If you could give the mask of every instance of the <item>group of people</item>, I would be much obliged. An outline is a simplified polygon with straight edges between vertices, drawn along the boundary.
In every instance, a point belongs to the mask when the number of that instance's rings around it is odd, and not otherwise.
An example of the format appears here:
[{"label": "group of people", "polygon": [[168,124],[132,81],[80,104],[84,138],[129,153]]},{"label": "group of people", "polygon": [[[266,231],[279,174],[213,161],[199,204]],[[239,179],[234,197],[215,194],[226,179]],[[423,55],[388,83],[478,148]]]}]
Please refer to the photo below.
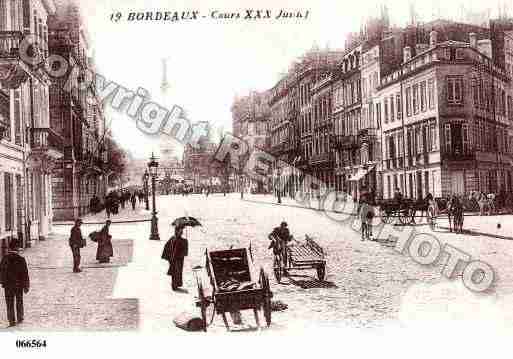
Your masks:
[{"label": "group of people", "polygon": [[[108,263],[113,255],[112,237],[109,233],[109,229],[112,222],[108,219],[105,224],[99,232],[93,232],[88,236],[91,240],[97,243],[96,259],[101,263]],[[71,230],[71,233],[69,239],[69,244],[73,257],[73,273],[79,273],[82,271],[80,268],[81,257],[80,250],[86,246],[86,240],[83,236],[81,230],[82,220],[78,218]]]}]

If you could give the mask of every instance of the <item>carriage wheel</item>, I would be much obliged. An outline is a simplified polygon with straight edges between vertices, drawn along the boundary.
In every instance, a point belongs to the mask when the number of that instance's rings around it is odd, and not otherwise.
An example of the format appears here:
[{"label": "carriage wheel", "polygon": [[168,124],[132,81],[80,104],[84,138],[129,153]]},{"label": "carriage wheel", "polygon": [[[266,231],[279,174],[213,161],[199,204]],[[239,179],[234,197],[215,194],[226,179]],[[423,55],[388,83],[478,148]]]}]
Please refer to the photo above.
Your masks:
[{"label": "carriage wheel", "polygon": [[206,333],[207,329],[207,312],[208,302],[204,294],[204,292],[203,287],[201,283],[198,283],[198,296],[201,313],[201,317],[204,325],[203,329]]},{"label": "carriage wheel", "polygon": [[271,317],[272,313],[271,304],[272,293],[270,289],[269,279],[263,270],[264,269],[261,269],[260,274],[260,283],[264,292],[264,297],[263,301],[262,306],[263,313],[266,321],[266,325],[269,327],[271,323]]},{"label": "carriage wheel", "polygon": [[323,265],[319,265],[316,269],[317,269],[317,274],[319,282],[320,281],[324,281],[325,277],[325,264],[321,264]]},{"label": "carriage wheel", "polygon": [[392,213],[390,211],[384,210],[380,212],[382,213],[381,214],[382,222],[386,224],[390,223],[392,219]]},{"label": "carriage wheel", "polygon": [[412,222],[411,213],[411,209],[409,208],[403,208],[399,210],[399,218],[400,222],[404,225],[407,225],[411,223]]},{"label": "carriage wheel", "polygon": [[277,282],[280,283],[281,281],[282,276],[282,272],[281,259],[279,255],[275,255],[274,260],[274,275]]}]

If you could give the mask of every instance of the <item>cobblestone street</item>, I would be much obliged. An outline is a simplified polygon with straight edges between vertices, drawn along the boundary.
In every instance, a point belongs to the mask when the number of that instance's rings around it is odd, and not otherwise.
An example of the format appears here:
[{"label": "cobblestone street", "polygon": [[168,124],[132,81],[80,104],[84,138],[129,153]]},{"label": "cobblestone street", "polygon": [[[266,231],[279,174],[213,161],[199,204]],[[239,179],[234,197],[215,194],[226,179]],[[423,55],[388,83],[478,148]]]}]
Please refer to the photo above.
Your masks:
[{"label": "cobblestone street", "polygon": [[[84,273],[76,274],[71,273],[71,254],[67,245],[68,225],[55,225],[52,238],[24,251],[29,264],[32,283],[31,291],[26,297],[26,321],[19,330],[135,330],[146,332],[179,332],[171,321],[183,312],[198,316],[200,311],[194,305],[197,290],[191,267],[204,264],[204,250],[252,246],[256,267],[262,266],[269,275],[274,298],[288,305],[288,310],[274,313],[270,331],[337,326],[382,328],[392,325],[412,327],[442,319],[446,323],[479,322],[510,327],[513,317],[509,304],[513,291],[513,242],[508,239],[513,229],[513,216],[467,217],[465,227],[471,230],[480,229],[482,233],[453,234],[447,231],[442,220],[434,233],[424,224],[416,225],[416,232],[433,233],[442,244],[449,244],[491,265],[498,275],[494,290],[488,294],[475,294],[463,286],[460,272],[451,281],[440,275],[445,260],[431,266],[419,265],[410,256],[394,251],[394,243],[361,241],[359,233],[350,227],[351,222],[337,223],[321,212],[281,205],[240,200],[239,194],[222,195],[217,194],[206,197],[199,195],[158,197],[160,241],[149,241],[150,222],[113,223],[111,231],[114,241],[114,261],[101,267],[94,259],[96,245],[89,241],[82,255]],[[313,236],[327,252],[327,276],[324,282],[318,282],[314,271],[293,272],[279,284],[275,282],[272,269],[272,253],[268,249],[267,235],[281,220],[286,220],[294,236],[301,241],[306,233]],[[165,262],[160,259],[162,247],[172,233],[171,220],[182,215],[195,216],[202,224],[201,228],[188,231],[189,253],[184,266],[184,292],[172,292]],[[128,208],[112,218],[114,222],[138,219]],[[217,316],[208,332],[224,332],[223,322]],[[254,327],[253,314],[243,312],[244,323]],[[98,224],[84,224],[84,235],[100,228]],[[85,222],[102,222],[104,214],[84,218]],[[5,310],[3,300],[0,307],[0,318],[5,325]],[[147,219],[147,212],[140,210],[140,219]],[[263,201],[262,197],[248,197],[256,201]]]}]

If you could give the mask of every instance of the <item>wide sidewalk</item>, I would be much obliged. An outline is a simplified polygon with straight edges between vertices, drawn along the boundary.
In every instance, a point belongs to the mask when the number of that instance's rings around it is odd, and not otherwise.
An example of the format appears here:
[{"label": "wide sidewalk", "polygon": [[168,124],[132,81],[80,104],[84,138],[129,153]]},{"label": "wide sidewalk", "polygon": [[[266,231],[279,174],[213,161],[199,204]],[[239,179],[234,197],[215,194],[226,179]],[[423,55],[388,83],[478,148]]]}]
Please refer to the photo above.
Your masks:
[{"label": "wide sidewalk", "polygon": [[[464,220],[464,230],[470,234],[481,235],[496,238],[500,238],[509,240],[513,240],[513,214],[505,214],[486,216],[481,216],[476,213],[466,213]],[[328,205],[325,209],[316,198],[309,201],[304,201],[307,205],[289,197],[281,197],[281,204],[277,204],[277,199],[274,195],[251,194],[244,193],[244,200],[256,203],[280,206],[286,206],[300,208],[305,208],[317,211],[336,211],[351,214],[355,214],[357,206],[350,201],[343,203],[335,208],[330,208]],[[448,229],[448,221],[445,216],[441,216],[437,221],[437,225],[444,229]],[[419,223],[426,223],[423,217]]]},{"label": "wide sidewalk", "polygon": [[[109,264],[98,264],[95,259],[96,245],[89,240],[86,247],[82,249],[82,273],[72,273],[72,257],[66,235],[61,235],[52,234],[46,241],[38,242],[31,248],[25,249],[23,254],[28,263],[31,286],[30,291],[24,298],[25,306],[25,321],[20,326],[3,330],[41,331],[54,330],[58,331],[67,330],[125,330],[136,329],[138,324],[138,299],[111,298],[119,268],[125,266],[132,260],[133,244],[131,240],[121,239],[113,239],[114,256]],[[0,327],[4,328],[8,325],[5,304],[3,298],[0,302]],[[82,230],[85,236],[87,231]]]}]

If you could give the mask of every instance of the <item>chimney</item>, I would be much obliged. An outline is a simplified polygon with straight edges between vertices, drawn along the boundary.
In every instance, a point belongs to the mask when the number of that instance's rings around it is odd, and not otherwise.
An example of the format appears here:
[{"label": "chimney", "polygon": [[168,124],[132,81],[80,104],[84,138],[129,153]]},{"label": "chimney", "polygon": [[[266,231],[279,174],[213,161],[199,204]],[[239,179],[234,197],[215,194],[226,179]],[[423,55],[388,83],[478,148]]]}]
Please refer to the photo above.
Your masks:
[{"label": "chimney", "polygon": [[469,33],[469,41],[470,47],[475,48],[477,48],[477,37],[476,33],[471,32],[473,33]]},{"label": "chimney", "polygon": [[409,46],[405,46],[403,49],[403,62],[406,62],[410,60],[411,58],[411,47]]},{"label": "chimney", "polygon": [[435,47],[437,44],[438,39],[438,35],[437,31],[434,30],[430,32],[429,39],[429,43],[430,47]]}]

